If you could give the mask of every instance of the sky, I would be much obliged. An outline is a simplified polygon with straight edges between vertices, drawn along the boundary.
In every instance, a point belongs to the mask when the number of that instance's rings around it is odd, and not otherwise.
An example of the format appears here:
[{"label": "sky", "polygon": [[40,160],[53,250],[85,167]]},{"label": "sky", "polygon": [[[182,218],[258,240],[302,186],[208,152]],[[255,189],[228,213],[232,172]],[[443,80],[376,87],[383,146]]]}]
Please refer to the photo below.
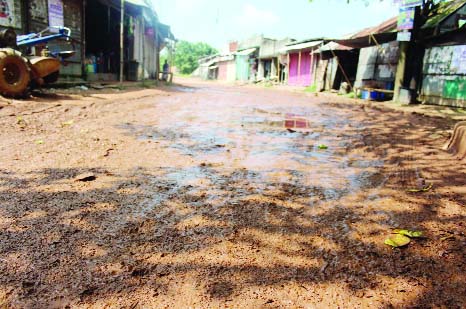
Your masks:
[{"label": "sky", "polygon": [[256,34],[262,34],[267,37],[280,39],[288,37],[300,40],[319,37],[329,37],[336,38],[355,32],[364,28],[377,25],[386,20],[397,15],[398,10],[391,0],[380,1],[374,0],[369,5],[363,0],[352,0],[348,5],[346,0],[313,0],[310,4],[309,0],[152,0],[161,22],[170,25],[176,38],[193,42],[205,42],[220,50],[225,50],[229,41],[244,39]]}]

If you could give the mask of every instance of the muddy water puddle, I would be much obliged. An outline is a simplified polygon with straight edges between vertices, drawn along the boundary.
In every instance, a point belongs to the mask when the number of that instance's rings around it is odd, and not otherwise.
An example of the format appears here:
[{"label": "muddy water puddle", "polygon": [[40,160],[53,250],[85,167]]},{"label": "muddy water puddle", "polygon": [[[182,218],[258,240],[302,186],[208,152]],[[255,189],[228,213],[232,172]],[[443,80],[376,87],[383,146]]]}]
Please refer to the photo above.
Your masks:
[{"label": "muddy water puddle", "polygon": [[[344,114],[323,115],[319,109],[302,107],[290,110],[279,108],[255,107],[247,107],[224,111],[200,109],[194,107],[162,120],[158,126],[125,125],[120,128],[140,139],[155,141],[171,152],[175,152],[195,161],[194,165],[181,169],[174,169],[166,173],[162,180],[173,184],[170,194],[154,199],[159,203],[176,196],[185,202],[192,202],[191,196],[198,194],[201,198],[193,200],[197,206],[216,200],[240,200],[249,195],[265,195],[273,191],[282,191],[282,198],[295,199],[300,197],[311,198],[309,204],[336,201],[350,195],[359,194],[364,195],[366,190],[382,186],[385,180],[379,172],[384,162],[352,153],[352,145],[361,140],[361,125],[348,119]],[[296,187],[290,192],[285,190],[283,185]],[[289,127],[290,119],[294,121],[295,126]],[[322,144],[329,148],[321,149]]]}]

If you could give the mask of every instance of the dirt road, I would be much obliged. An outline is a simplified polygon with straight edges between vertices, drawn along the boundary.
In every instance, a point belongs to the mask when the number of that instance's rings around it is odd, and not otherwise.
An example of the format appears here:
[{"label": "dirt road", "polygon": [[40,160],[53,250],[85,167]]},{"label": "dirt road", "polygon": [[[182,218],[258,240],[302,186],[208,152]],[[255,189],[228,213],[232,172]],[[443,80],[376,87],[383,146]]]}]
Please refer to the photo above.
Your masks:
[{"label": "dirt road", "polygon": [[[453,124],[445,120],[378,110],[325,97],[267,89],[227,86],[189,81],[174,87],[85,96],[47,96],[26,102],[0,102],[0,307],[29,308],[373,308],[426,307],[457,308],[466,307],[466,190],[465,181],[466,165],[441,149]],[[414,239],[406,248],[392,249],[383,242],[396,227],[423,231],[426,238]],[[428,188],[423,192],[407,192],[414,188]]]}]

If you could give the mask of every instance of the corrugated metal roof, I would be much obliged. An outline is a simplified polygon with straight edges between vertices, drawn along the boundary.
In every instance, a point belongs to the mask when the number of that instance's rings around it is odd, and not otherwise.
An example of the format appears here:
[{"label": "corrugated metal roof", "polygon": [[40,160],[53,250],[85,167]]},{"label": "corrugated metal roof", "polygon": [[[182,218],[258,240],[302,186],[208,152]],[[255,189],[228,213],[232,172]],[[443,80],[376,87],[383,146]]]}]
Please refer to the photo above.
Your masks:
[{"label": "corrugated metal roof", "polygon": [[429,18],[422,28],[431,28],[435,27],[466,4],[466,0],[453,0],[455,1],[443,2],[439,3],[439,5],[437,9],[432,12],[433,16],[429,17]]},{"label": "corrugated metal roof", "polygon": [[335,42],[331,42],[329,43],[324,45],[320,48],[313,52],[316,53],[324,52],[328,51],[347,50],[351,50],[354,48],[346,46],[345,46]]},{"label": "corrugated metal roof", "polygon": [[245,55],[249,55],[256,51],[258,49],[256,48],[249,48],[251,49],[247,49],[236,53],[236,55],[245,56]]},{"label": "corrugated metal roof", "polygon": [[125,0],[125,2],[130,3],[134,5],[141,6],[141,7],[152,8],[143,0]]},{"label": "corrugated metal roof", "polygon": [[372,34],[376,34],[390,32],[396,32],[397,30],[398,17],[393,17],[374,27],[372,27],[366,28],[352,35],[349,39],[353,39],[367,36]]},{"label": "corrugated metal roof", "polygon": [[323,43],[322,39],[318,41],[315,41],[297,44],[288,46],[285,48],[280,51],[282,51],[286,52],[293,51],[310,49],[319,45]]}]

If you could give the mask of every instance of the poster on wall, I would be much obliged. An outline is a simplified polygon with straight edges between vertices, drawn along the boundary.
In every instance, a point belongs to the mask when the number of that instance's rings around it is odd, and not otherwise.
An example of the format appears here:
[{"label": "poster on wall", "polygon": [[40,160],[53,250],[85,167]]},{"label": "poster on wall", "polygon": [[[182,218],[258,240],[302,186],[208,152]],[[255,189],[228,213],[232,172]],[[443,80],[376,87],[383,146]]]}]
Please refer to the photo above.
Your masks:
[{"label": "poster on wall", "polygon": [[51,27],[63,27],[64,25],[64,15],[63,4],[62,0],[48,0],[49,23],[50,28]]},{"label": "poster on wall", "polygon": [[18,4],[18,11],[16,11],[15,3],[15,1],[17,0],[0,0],[0,26],[19,28],[21,27],[21,21],[20,17],[21,15],[19,11],[19,3],[16,3],[17,6]]},{"label": "poster on wall", "polygon": [[32,20],[39,21],[45,23],[47,22],[47,0],[37,0],[33,1],[29,1],[29,9],[30,17]]}]

